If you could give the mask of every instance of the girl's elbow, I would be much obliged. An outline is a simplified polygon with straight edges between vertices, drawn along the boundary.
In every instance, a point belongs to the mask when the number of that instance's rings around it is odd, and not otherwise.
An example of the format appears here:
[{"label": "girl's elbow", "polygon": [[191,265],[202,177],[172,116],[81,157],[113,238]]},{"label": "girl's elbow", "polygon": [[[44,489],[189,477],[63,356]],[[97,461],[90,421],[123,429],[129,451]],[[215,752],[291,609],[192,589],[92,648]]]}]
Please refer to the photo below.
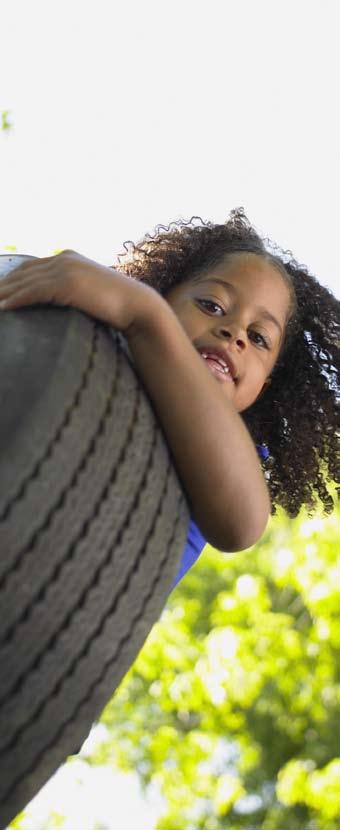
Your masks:
[{"label": "girl's elbow", "polygon": [[239,538],[236,538],[233,547],[229,548],[229,552],[239,552],[244,551],[248,549],[259,542],[263,535],[265,531],[267,524],[268,519],[264,525],[259,529],[257,528],[255,532],[242,533]]},{"label": "girl's elbow", "polygon": [[270,506],[261,516],[257,515],[253,521],[245,521],[245,516],[240,524],[233,528],[229,527],[220,534],[213,533],[214,540],[209,543],[221,552],[232,553],[246,550],[260,541],[266,529],[270,514]]}]

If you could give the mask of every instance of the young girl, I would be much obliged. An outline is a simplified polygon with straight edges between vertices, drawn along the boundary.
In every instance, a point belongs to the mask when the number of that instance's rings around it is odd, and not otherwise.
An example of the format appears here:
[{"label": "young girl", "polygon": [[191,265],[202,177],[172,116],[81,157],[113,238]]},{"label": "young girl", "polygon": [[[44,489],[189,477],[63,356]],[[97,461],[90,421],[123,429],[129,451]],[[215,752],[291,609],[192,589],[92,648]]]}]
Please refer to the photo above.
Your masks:
[{"label": "young girl", "polygon": [[28,260],[0,282],[0,308],[9,310],[42,302],[73,306],[122,330],[138,372],[155,406],[189,502],[192,517],[187,544],[174,586],[194,562],[207,541],[221,551],[231,552],[248,548],[262,536],[270,514],[279,504],[294,518],[304,504],[312,512],[320,498],[326,513],[331,513],[334,504],[325,482],[339,480],[338,445],[339,301],[304,268],[255,232],[241,209],[233,211],[225,224],[182,222],[166,228],[158,226],[154,237],[147,234],[142,241],[118,259],[118,269],[104,267],[70,250],[53,257]]}]

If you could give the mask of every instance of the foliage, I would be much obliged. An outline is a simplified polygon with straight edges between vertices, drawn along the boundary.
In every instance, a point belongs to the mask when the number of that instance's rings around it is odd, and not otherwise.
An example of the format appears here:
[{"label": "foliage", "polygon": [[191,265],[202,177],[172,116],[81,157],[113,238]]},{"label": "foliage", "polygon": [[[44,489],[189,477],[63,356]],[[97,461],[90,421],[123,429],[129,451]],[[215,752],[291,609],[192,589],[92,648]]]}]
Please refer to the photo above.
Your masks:
[{"label": "foliage", "polygon": [[[66,824],[66,820],[64,816],[58,812],[54,811],[51,811],[47,819],[47,823],[44,823],[44,830],[63,830]],[[29,827],[33,827],[25,810],[18,814],[14,820],[10,824],[8,830],[28,830]],[[93,829],[97,830],[97,828]]]},{"label": "foliage", "polygon": [[111,735],[87,761],[91,763],[116,763],[121,769],[138,771],[144,789],[156,781],[168,807],[157,825],[157,830],[243,830],[337,830],[340,815],[340,721],[339,652],[340,647],[339,600],[340,571],[338,563],[340,512],[338,506],[331,516],[308,519],[304,511],[293,522],[281,511],[270,523],[261,543],[243,553],[224,555],[208,546],[194,567],[172,593],[158,623],[154,626],[141,652],[101,716]]},{"label": "foliage", "polygon": [[1,120],[0,129],[4,131],[9,131],[12,127],[12,125],[9,119],[10,110],[6,110],[0,112],[0,116]]}]

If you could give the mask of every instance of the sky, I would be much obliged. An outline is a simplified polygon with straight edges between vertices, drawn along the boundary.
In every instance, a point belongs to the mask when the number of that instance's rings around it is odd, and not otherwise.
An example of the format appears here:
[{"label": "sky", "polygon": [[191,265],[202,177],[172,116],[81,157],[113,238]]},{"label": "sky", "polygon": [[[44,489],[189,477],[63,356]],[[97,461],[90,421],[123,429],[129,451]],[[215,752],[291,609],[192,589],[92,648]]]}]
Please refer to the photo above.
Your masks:
[{"label": "sky", "polygon": [[[8,110],[12,129],[0,133],[0,254],[15,244],[18,253],[45,256],[69,247],[103,264],[113,264],[126,239],[136,242],[159,225],[194,216],[220,223],[227,219],[231,209],[242,205],[257,230],[290,251],[339,297],[340,271],[338,248],[340,193],[340,122],[338,118],[340,62],[337,0],[209,0],[135,1],[89,0],[2,0],[0,7],[1,44],[0,57],[0,111]],[[131,825],[137,814],[139,830],[143,830],[140,800],[131,796],[122,801],[122,814]],[[144,830],[152,829],[156,819],[149,812]],[[115,798],[124,790],[118,782]]]},{"label": "sky", "polygon": [[113,264],[126,239],[139,240],[158,225],[197,215],[208,221],[225,222],[232,207],[242,206],[259,231],[290,251],[336,294],[340,283],[338,248],[338,219],[340,203],[340,123],[338,119],[338,83],[340,64],[336,0],[276,0],[243,0],[242,4],[227,0],[174,0],[170,3],[99,0],[59,0],[58,4],[41,0],[2,0],[0,11],[2,38],[0,54],[0,110],[9,109],[13,129],[0,134],[0,252],[15,244],[18,252],[46,256],[67,246],[104,264]]}]

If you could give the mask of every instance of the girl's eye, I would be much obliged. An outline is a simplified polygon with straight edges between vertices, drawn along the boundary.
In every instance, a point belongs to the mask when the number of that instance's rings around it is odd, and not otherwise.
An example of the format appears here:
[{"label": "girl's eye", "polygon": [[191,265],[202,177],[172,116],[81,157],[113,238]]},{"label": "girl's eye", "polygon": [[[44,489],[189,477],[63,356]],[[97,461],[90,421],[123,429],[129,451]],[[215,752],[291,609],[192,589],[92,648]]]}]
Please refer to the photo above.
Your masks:
[{"label": "girl's eye", "polygon": [[219,308],[224,314],[224,309],[218,304],[213,301],[206,300],[202,299],[199,299],[198,302],[202,304],[213,306],[215,306],[215,308]]},{"label": "girl's eye", "polygon": [[[262,335],[258,332],[255,331],[251,333],[262,341],[262,346],[267,349],[269,348],[269,345],[267,339]],[[258,343],[258,345],[261,345],[261,343]]]}]

